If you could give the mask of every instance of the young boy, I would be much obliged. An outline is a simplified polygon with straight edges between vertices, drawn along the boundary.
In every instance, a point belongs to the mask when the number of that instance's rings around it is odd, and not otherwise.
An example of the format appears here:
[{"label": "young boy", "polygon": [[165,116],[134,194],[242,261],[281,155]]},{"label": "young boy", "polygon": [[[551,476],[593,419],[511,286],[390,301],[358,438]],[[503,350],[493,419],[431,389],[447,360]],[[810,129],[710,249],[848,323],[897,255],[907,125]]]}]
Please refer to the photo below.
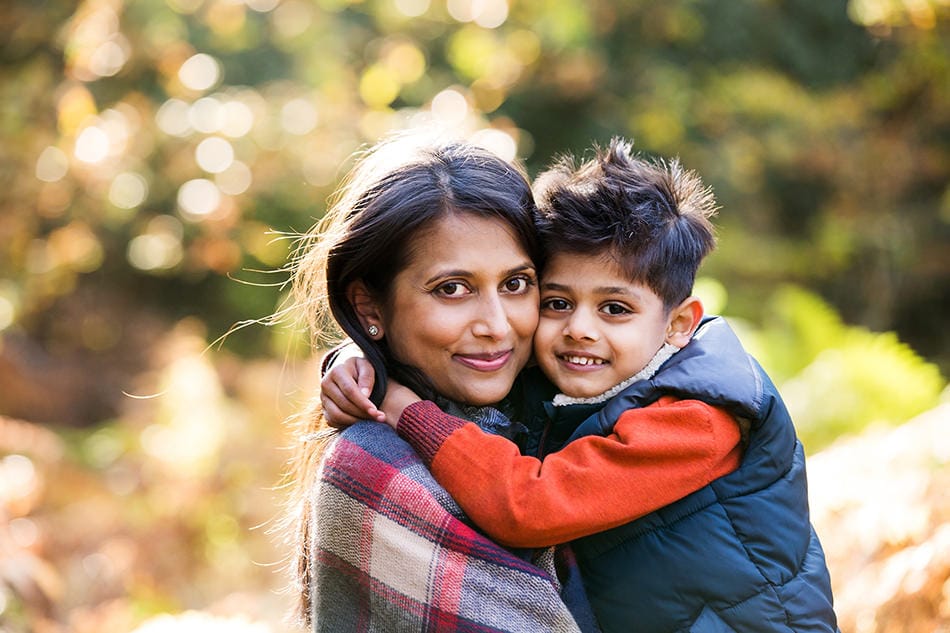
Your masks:
[{"label": "young boy", "polygon": [[549,257],[541,276],[541,317],[534,341],[538,366],[561,393],[544,393],[544,384],[525,375],[525,421],[531,431],[525,449],[541,459],[521,455],[515,444],[447,414],[403,389],[391,389],[384,406],[388,423],[421,454],[437,479],[486,533],[504,545],[534,547],[570,541],[579,561],[588,594],[603,631],[836,631],[836,623],[824,554],[809,522],[803,453],[785,406],[768,377],[746,352],[721,318],[703,319],[701,302],[691,295],[695,272],[714,242],[709,218],[715,209],[712,196],[695,175],[672,164],[647,162],[632,155],[630,145],[618,140],[576,169],[568,159],[538,177],[536,185],[542,235]]}]

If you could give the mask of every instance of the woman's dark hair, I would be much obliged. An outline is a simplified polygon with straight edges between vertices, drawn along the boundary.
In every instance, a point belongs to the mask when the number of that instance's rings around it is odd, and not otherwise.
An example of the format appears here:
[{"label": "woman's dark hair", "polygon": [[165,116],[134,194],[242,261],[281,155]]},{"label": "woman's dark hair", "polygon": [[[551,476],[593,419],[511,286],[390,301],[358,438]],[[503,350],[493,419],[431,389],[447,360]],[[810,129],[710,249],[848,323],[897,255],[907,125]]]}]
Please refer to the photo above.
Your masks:
[{"label": "woman's dark hair", "polygon": [[414,238],[439,219],[455,212],[495,218],[509,226],[531,259],[539,266],[540,250],[535,228],[536,212],[530,186],[522,171],[489,151],[471,143],[456,141],[431,142],[417,135],[400,135],[381,142],[360,158],[322,222],[303,240],[295,268],[295,294],[297,303],[310,313],[311,330],[322,336],[328,327],[327,310],[341,330],[360,347],[377,372],[372,399],[378,406],[385,392],[386,378],[389,373],[425,398],[435,395],[421,370],[407,366],[393,358],[386,343],[368,338],[345,293],[354,281],[362,281],[377,301],[387,301],[394,278],[408,263]]},{"label": "woman's dark hair", "polygon": [[543,245],[557,253],[608,254],[614,258],[629,280],[645,284],[662,299],[667,311],[691,295],[698,266],[715,245],[714,229],[710,219],[717,210],[712,192],[695,173],[684,169],[676,159],[669,162],[648,160],[633,154],[631,144],[615,137],[606,149],[597,148],[594,157],[577,167],[572,157],[563,157],[535,180],[535,193],[539,210],[539,229]]}]

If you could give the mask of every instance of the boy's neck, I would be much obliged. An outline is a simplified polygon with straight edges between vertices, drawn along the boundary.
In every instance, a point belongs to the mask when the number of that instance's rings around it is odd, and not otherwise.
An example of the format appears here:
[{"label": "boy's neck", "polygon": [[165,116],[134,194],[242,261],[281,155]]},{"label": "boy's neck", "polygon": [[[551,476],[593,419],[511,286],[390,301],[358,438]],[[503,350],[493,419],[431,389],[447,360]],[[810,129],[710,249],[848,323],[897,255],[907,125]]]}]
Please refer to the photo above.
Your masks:
[{"label": "boy's neck", "polygon": [[661,365],[680,349],[668,343],[664,343],[651,360],[636,374],[620,382],[597,396],[579,398],[559,393],[552,400],[553,406],[564,406],[576,404],[594,404],[606,401],[619,393],[633,383],[650,378],[657,372]]}]

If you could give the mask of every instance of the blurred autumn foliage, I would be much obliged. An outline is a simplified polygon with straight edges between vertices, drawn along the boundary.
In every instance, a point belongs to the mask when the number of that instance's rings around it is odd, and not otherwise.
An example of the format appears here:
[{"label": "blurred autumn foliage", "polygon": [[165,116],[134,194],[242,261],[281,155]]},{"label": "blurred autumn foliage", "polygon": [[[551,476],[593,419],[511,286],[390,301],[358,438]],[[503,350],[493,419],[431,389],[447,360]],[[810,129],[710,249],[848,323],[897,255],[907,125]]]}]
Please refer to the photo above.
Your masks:
[{"label": "blurred autumn foliage", "polygon": [[193,609],[270,623],[266,631],[279,631],[291,601],[282,592],[284,556],[275,533],[281,497],[276,490],[287,453],[281,418],[291,411],[276,398],[289,390],[287,368],[272,362],[241,359],[220,352],[211,363],[201,329],[186,320],[167,333],[152,349],[151,369],[138,378],[158,390],[151,398],[130,401],[120,418],[79,431],[50,430],[22,420],[0,417],[0,607],[0,631],[101,633],[130,631],[152,614]]},{"label": "blurred autumn foliage", "polygon": [[[909,418],[948,420],[940,404],[950,366],[950,247],[950,4],[945,0],[737,0],[733,2],[568,0],[6,0],[0,13],[0,521],[0,632],[284,631],[281,562],[286,552],[272,531],[280,511],[280,475],[290,438],[283,422],[315,388],[314,350],[291,324],[268,327],[256,323],[279,309],[292,237],[318,219],[354,151],[390,130],[410,126],[448,127],[525,164],[532,175],[555,156],[624,134],[645,154],[679,157],[713,186],[720,202],[720,246],[706,264],[697,288],[710,310],[728,315],[785,393],[809,450],[825,465],[844,437],[898,433]],[[946,497],[935,485],[944,480],[948,453],[936,451],[909,486],[921,495],[914,537],[882,538],[857,553],[834,516],[866,523],[869,511],[888,511],[859,466],[813,477],[813,490],[847,481],[853,496],[819,515],[850,631],[901,631],[895,612],[938,630],[947,629]],[[886,560],[913,546],[909,560],[935,573],[866,593],[846,590],[851,580],[871,586],[881,570],[905,569]],[[922,451],[936,438],[907,432]],[[878,469],[901,466],[874,458]]]}]

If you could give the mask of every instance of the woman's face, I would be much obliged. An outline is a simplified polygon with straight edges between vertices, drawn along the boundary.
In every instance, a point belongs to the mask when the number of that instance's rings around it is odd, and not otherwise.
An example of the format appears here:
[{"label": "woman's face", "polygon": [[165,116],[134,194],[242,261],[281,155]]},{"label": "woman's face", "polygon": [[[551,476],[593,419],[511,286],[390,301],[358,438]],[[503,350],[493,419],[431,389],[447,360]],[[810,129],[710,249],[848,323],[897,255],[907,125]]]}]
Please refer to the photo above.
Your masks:
[{"label": "woman's face", "polygon": [[532,349],[532,338],[539,319],[539,299],[535,266],[509,227],[499,220],[463,213],[455,213],[442,218],[433,226],[418,234],[409,245],[410,258],[407,266],[395,276],[388,302],[380,307],[381,329],[395,358],[420,370],[427,376],[438,393],[457,402],[473,405],[485,405],[497,402],[508,393],[516,376],[528,360]]}]

